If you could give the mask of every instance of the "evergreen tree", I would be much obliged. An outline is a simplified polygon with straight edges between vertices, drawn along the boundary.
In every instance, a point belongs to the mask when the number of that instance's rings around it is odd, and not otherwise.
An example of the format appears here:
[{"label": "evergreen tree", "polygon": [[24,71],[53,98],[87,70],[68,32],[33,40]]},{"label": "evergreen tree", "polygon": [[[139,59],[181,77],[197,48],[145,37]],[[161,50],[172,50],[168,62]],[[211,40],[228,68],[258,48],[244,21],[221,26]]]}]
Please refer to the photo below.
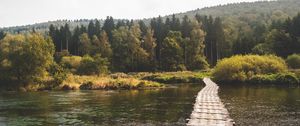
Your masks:
[{"label": "evergreen tree", "polygon": [[112,32],[115,28],[114,19],[113,18],[108,16],[104,23],[103,27],[101,28],[108,34],[109,40],[111,43],[112,41]]},{"label": "evergreen tree", "polygon": [[100,20],[96,20],[95,25],[95,34],[93,35],[99,35],[101,31],[101,25],[99,21]]},{"label": "evergreen tree", "polygon": [[72,35],[68,24],[66,23],[64,27],[62,28],[63,30],[62,29],[63,38],[62,39],[63,43],[64,43],[62,48],[68,51],[69,51],[69,46],[70,48],[69,43],[71,39],[71,37]]},{"label": "evergreen tree", "polygon": [[141,32],[141,36],[142,36],[146,35],[148,27],[147,29],[147,27],[145,23],[143,23],[145,22],[141,20],[138,22],[140,27]]},{"label": "evergreen tree", "polygon": [[156,58],[158,62],[159,66],[161,63],[161,52],[160,52],[162,47],[162,43],[168,32],[165,28],[165,24],[164,24],[162,19],[160,16],[156,19],[152,19],[151,23],[151,27],[154,32],[154,36],[156,39]]},{"label": "evergreen tree", "polygon": [[95,34],[96,36],[96,28],[94,22],[92,20],[89,22],[88,29],[88,35],[91,40]]},{"label": "evergreen tree", "polygon": [[79,36],[84,33],[81,32],[81,30],[79,26],[78,25],[74,30],[74,32],[72,36],[71,41],[72,42],[70,46],[71,46],[70,51],[71,54],[75,55],[79,55],[79,42],[80,44]]},{"label": "evergreen tree", "polygon": [[6,35],[6,33],[2,31],[0,31],[0,40],[4,38]]},{"label": "evergreen tree", "polygon": [[183,38],[187,38],[190,37],[190,33],[192,29],[191,24],[191,20],[187,17],[189,16],[185,15],[182,22],[181,27],[181,31]]},{"label": "evergreen tree", "polygon": [[175,31],[180,31],[181,23],[180,25],[180,20],[177,18],[176,17],[174,13],[172,16],[172,18],[170,28],[170,30]]}]

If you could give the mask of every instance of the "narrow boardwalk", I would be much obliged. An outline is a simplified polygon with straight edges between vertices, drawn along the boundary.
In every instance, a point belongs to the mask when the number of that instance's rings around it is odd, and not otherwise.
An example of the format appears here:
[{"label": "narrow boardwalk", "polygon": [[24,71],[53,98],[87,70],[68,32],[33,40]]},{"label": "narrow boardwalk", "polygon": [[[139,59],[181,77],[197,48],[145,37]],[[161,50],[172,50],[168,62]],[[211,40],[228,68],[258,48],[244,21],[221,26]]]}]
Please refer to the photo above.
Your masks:
[{"label": "narrow boardwalk", "polygon": [[218,95],[218,92],[219,86],[212,81],[208,78],[204,78],[203,80],[206,85],[198,94],[196,101],[194,105],[194,109],[187,124],[189,126],[233,126],[234,124],[233,120],[229,118],[229,114],[227,110],[221,101]]}]

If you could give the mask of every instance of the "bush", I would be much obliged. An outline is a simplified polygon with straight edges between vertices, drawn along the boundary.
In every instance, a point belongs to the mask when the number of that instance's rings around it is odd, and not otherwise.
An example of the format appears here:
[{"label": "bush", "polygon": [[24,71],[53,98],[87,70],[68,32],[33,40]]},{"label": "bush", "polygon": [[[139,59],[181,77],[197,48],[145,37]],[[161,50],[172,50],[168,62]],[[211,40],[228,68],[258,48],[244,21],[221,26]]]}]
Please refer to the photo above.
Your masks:
[{"label": "bush", "polygon": [[50,75],[51,76],[52,76],[54,82],[53,83],[53,87],[55,87],[61,85],[63,81],[67,78],[67,75],[63,68],[54,62],[53,65],[52,63],[48,71]]},{"label": "bush", "polygon": [[286,73],[284,74],[277,74],[276,77],[276,83],[279,84],[299,84],[299,80],[295,74],[291,73]]},{"label": "bush", "polygon": [[209,64],[208,63],[205,59],[205,57],[198,56],[197,55],[191,64],[190,63],[189,70],[205,70],[209,68]]},{"label": "bush", "polygon": [[256,75],[250,79],[246,81],[248,82],[246,83],[255,84],[299,84],[299,79],[297,77],[294,73],[282,73],[278,74],[264,75]]},{"label": "bush", "polygon": [[80,74],[85,75],[89,75],[98,74],[96,75],[107,73],[108,71],[108,64],[109,64],[106,58],[101,58],[101,56],[99,55],[97,55],[93,58],[88,55],[87,55],[83,57],[81,61],[77,71]]},{"label": "bush", "polygon": [[245,81],[249,79],[249,78],[253,78],[255,75],[272,74],[281,73],[285,73],[287,70],[287,65],[286,65],[284,60],[278,57],[270,55],[261,56],[255,55],[249,55],[241,56],[243,55],[238,55],[230,58],[226,58],[218,62],[213,72],[213,77],[218,81]]},{"label": "bush", "polygon": [[289,56],[288,56],[286,60],[287,63],[290,68],[296,69],[300,69],[300,55],[294,54]]},{"label": "bush", "polygon": [[62,58],[60,63],[63,68],[71,70],[73,72],[74,72],[79,68],[81,60],[82,60],[82,57],[78,56],[66,56],[62,57]]},{"label": "bush", "polygon": [[204,77],[209,77],[210,75],[210,73],[208,72],[191,72],[185,71],[183,72],[170,72],[158,73],[145,75],[145,76],[141,78],[144,80],[156,81],[155,82],[171,84],[172,83],[201,83]]}]

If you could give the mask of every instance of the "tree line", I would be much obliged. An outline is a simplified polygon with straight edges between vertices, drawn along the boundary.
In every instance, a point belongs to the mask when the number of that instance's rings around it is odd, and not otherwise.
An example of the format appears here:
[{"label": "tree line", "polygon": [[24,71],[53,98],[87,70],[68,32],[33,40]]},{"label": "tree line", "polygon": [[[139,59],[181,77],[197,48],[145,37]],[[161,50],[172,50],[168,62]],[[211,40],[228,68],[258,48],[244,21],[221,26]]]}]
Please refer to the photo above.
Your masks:
[{"label": "tree line", "polygon": [[189,18],[186,16],[182,19],[177,18],[174,14],[171,18],[166,18],[164,21],[162,17],[154,18],[152,19],[150,24],[146,24],[142,21],[124,20],[115,21],[112,17],[107,17],[102,27],[98,20],[91,20],[87,27],[77,26],[72,32],[67,24],[60,27],[54,27],[52,24],[49,28],[49,35],[52,39],[56,49],[55,59],[59,62],[60,57],[67,55],[73,55],[80,56],[101,54],[102,58],[107,58],[110,63],[110,69],[113,71],[132,72],[143,71],[167,71],[190,70],[200,70],[208,67],[207,58],[210,64],[214,65],[221,56],[221,52],[217,52],[219,45],[224,42],[224,34],[221,20],[222,19],[196,15],[195,18]]}]

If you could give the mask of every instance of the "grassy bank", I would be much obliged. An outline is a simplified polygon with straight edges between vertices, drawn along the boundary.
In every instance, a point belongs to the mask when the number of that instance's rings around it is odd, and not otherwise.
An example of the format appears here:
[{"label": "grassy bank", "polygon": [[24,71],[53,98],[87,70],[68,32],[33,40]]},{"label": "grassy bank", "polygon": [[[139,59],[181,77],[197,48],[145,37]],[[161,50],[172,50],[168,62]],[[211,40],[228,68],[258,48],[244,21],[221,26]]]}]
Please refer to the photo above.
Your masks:
[{"label": "grassy bank", "polygon": [[272,55],[265,55],[261,56],[257,55],[237,55],[232,57],[223,59],[218,62],[212,73],[213,79],[219,83],[237,83],[260,84],[266,84],[287,85],[299,85],[299,72],[289,70],[287,65],[283,59],[279,57]]},{"label": "grassy bank", "polygon": [[220,84],[226,84],[231,83],[235,84],[240,83],[245,84],[249,84],[268,85],[298,85],[300,84],[299,80],[300,78],[295,75],[297,74],[291,73],[280,73],[276,74],[267,74],[255,75],[250,78],[248,78],[244,80],[213,80]]},{"label": "grassy bank", "polygon": [[124,77],[120,77],[104,76],[99,77],[97,76],[83,76],[75,75],[69,74],[71,75],[68,75],[67,79],[63,81],[62,85],[58,87],[58,89],[69,90],[78,90],[76,89],[85,90],[100,90],[105,89],[107,90],[112,89],[110,90],[117,89],[132,89],[151,88],[158,88],[163,87],[165,86],[161,84],[156,82],[143,80],[129,76]]},{"label": "grassy bank", "polygon": [[172,83],[200,83],[204,77],[208,77],[210,76],[210,72],[195,72],[186,71],[182,72],[172,72],[154,73],[142,76],[143,81],[144,80],[154,81],[156,82],[169,84]]}]

